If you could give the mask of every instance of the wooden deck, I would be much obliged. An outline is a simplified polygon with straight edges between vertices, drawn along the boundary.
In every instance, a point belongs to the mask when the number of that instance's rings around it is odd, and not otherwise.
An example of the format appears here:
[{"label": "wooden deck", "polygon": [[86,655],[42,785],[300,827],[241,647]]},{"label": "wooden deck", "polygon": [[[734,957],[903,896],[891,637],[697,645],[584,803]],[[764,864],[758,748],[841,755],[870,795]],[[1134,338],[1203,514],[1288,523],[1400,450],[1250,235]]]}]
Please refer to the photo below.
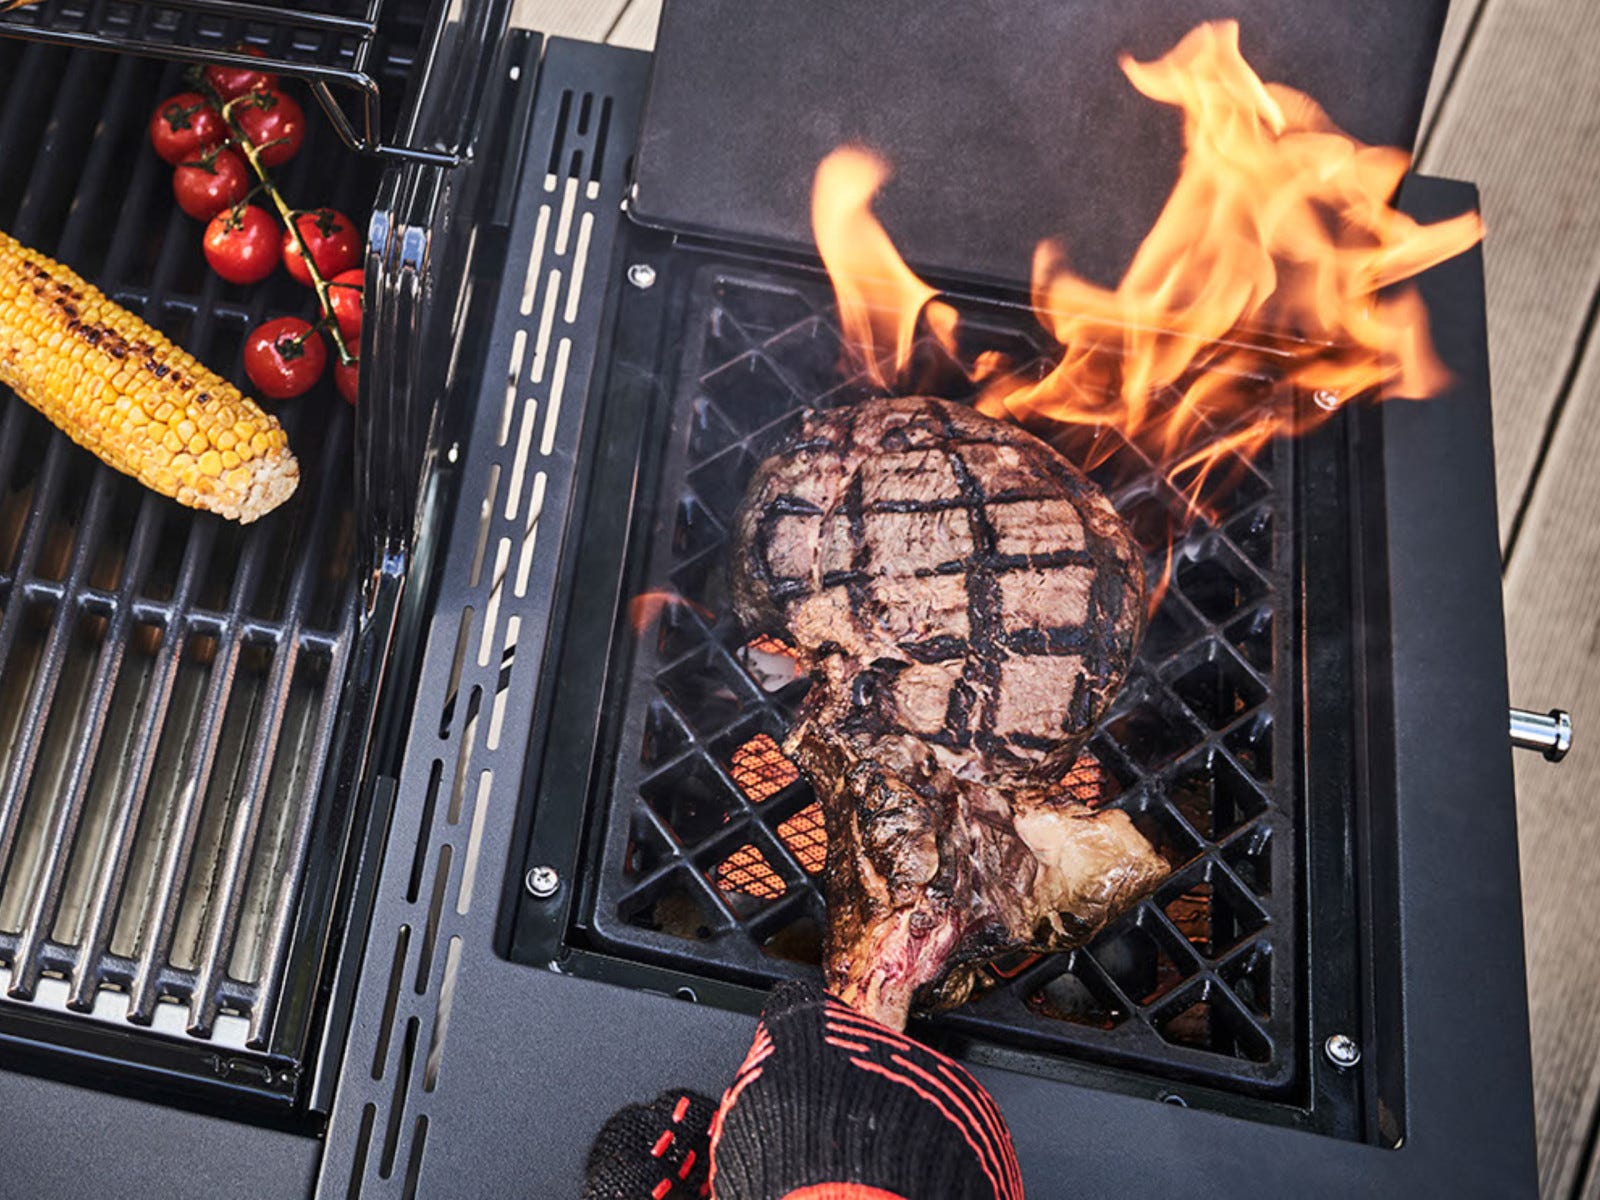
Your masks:
[{"label": "wooden deck", "polygon": [[[1600,732],[1593,720],[1600,688],[1600,343],[1593,335],[1600,304],[1600,4],[1593,0],[1454,0],[1419,148],[1420,169],[1478,183],[1489,232],[1486,261],[1505,592],[1512,696],[1523,707],[1567,706],[1575,711],[1576,747],[1559,767],[1519,754],[1517,781],[1542,1196],[1600,1200],[1595,1144],[1600,1111],[1600,941],[1590,923],[1600,924]],[[523,22],[552,33],[644,48],[652,46],[661,0],[524,0]]]}]

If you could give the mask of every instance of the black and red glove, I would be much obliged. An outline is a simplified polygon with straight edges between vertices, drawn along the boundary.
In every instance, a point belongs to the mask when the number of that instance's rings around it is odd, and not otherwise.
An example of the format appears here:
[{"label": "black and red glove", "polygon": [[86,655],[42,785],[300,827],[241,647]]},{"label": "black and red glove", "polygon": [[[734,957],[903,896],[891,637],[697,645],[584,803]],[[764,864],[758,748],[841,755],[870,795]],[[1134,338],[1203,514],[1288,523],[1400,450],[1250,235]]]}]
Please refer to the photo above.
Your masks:
[{"label": "black and red glove", "polygon": [[[810,985],[783,984],[766,1005],[749,1054],[723,1098],[703,1140],[694,1140],[690,1116],[709,1110],[708,1100],[669,1092],[648,1108],[628,1108],[612,1117],[591,1152],[586,1200],[669,1200],[714,1195],[717,1200],[1022,1200],[1023,1186],[1008,1130],[990,1095],[964,1068],[942,1055],[864,1017]],[[663,1159],[672,1154],[693,1159],[680,1179]],[[701,1184],[696,1166],[709,1158],[712,1172]],[[682,1120],[662,1124],[661,1118],[681,1109]],[[632,1169],[643,1159],[654,1165],[653,1172]]]}]

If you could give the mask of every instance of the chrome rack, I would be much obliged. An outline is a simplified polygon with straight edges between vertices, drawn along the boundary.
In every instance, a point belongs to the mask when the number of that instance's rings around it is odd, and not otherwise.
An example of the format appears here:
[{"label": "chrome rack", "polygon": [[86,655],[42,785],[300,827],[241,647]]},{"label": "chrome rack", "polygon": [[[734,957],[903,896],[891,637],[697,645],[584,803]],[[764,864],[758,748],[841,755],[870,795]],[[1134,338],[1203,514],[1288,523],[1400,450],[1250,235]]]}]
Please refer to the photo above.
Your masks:
[{"label": "chrome rack", "polygon": [[[234,0],[44,0],[38,3],[0,0],[0,35],[182,61],[197,61],[258,69],[303,80],[316,97],[342,141],[352,149],[384,159],[447,166],[457,166],[462,156],[461,147],[422,146],[380,137],[381,90],[369,67],[385,7],[407,7],[403,0],[326,0],[323,11]],[[426,6],[435,11],[435,28],[422,42],[423,69],[452,6],[444,2]],[[264,57],[254,57],[236,49],[241,43],[263,51]]]}]

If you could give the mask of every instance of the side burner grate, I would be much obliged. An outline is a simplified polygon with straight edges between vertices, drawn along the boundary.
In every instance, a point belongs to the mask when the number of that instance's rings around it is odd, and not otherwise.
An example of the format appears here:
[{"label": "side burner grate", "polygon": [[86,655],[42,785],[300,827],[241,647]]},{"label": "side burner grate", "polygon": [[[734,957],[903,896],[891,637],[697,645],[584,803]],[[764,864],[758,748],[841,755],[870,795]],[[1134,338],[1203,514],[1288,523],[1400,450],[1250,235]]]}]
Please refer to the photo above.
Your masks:
[{"label": "side burner grate", "polygon": [[[807,685],[779,642],[745,639],[726,602],[729,523],[754,468],[807,408],[846,404],[873,393],[869,381],[840,374],[841,344],[828,287],[812,275],[709,264],[686,285],[678,372],[664,367],[660,412],[643,445],[665,444],[634,518],[630,595],[607,706],[615,715],[615,758],[591,833],[593,881],[578,925],[583,943],[604,954],[759,988],[783,977],[815,975],[825,911],[818,884],[826,840],[811,789],[778,749]],[[1138,1069],[1248,1095],[1288,1098],[1297,1094],[1298,989],[1296,807],[1285,742],[1293,723],[1286,511],[1293,455],[1280,452],[1221,470],[1229,485],[1212,506],[1221,516],[1192,524],[1175,549],[1172,583],[1153,618],[1131,678],[1064,784],[1086,801],[1122,806],[1174,867],[1158,892],[1083,951],[995,963],[989,992],[927,1026],[933,1035]],[[1067,433],[1055,440],[1103,486],[1150,551],[1152,576],[1159,574],[1165,531],[1178,521],[1186,503],[1156,465],[1108,431],[1091,442]],[[1026,311],[985,307],[973,313],[970,350],[999,349],[1029,373],[1046,369],[1047,351]]]}]

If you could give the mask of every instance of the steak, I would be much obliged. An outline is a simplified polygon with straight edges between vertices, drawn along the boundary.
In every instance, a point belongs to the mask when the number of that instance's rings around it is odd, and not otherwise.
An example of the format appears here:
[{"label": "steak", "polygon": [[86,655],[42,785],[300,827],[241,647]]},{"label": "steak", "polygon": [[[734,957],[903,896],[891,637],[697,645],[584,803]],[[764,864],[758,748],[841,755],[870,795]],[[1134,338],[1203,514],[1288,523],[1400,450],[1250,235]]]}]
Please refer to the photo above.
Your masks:
[{"label": "steak", "polygon": [[732,587],[735,611],[750,633],[771,632],[791,641],[812,683],[784,746],[822,801],[828,838],[825,886],[829,915],[824,967],[828,989],[869,1016],[902,1028],[913,1002],[942,1008],[967,999],[985,962],[1010,949],[1056,950],[1082,944],[1156,885],[1168,867],[1122,811],[1091,809],[1058,786],[1125,677],[1142,634],[1146,599],[1142,557],[1128,530],[1096,487],[1046,444],[1016,426],[991,420],[962,405],[930,398],[896,398],[805,415],[793,440],[758,467],[736,519]]}]

